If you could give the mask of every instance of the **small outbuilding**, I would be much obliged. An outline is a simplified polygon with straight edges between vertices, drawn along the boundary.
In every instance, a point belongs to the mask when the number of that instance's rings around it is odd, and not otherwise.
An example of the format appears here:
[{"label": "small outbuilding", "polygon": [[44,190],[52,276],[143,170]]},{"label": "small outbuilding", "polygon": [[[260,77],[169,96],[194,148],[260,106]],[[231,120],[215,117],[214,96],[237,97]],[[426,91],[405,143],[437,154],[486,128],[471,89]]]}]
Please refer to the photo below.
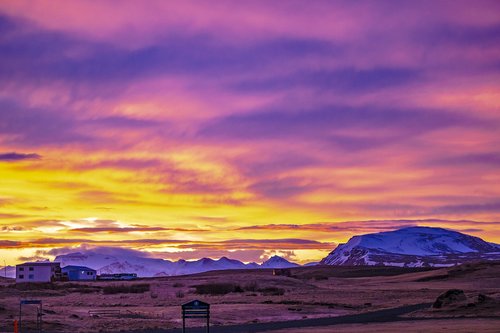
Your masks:
[{"label": "small outbuilding", "polygon": [[61,270],[60,263],[56,262],[29,262],[17,265],[16,266],[16,283],[31,282],[48,282],[57,281],[61,279]]},{"label": "small outbuilding", "polygon": [[96,270],[83,266],[77,266],[69,265],[71,266],[66,266],[62,268],[62,275],[70,281],[81,281],[96,280]]}]

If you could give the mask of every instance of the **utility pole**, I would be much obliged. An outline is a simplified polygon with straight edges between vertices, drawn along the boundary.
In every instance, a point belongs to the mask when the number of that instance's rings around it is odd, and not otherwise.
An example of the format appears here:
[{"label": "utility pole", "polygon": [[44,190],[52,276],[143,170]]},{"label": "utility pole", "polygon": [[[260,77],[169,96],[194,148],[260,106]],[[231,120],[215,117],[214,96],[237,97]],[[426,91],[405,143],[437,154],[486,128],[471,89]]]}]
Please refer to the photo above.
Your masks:
[{"label": "utility pole", "polygon": [[7,277],[7,269],[6,262],[4,259],[4,275],[6,279]]}]

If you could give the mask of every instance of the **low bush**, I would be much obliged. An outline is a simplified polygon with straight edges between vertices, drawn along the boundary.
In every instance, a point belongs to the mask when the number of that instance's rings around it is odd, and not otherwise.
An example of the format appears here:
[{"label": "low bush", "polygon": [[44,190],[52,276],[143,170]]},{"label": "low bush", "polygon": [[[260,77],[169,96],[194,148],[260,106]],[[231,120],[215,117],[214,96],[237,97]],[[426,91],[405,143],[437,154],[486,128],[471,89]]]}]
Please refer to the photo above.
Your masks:
[{"label": "low bush", "polygon": [[129,285],[113,285],[105,286],[103,289],[103,293],[106,294],[111,294],[132,293],[142,293],[150,291],[150,285],[148,284],[133,284]]},{"label": "low bush", "polygon": [[258,285],[256,281],[252,281],[244,285],[243,288],[245,291],[249,291],[254,292],[258,290]]},{"label": "low bush", "polygon": [[43,290],[53,290],[62,289],[59,285],[52,283],[29,283],[25,282],[27,283],[16,283],[9,286],[11,287],[21,291]]},{"label": "low bush", "polygon": [[315,277],[314,275],[314,280],[319,281],[324,280],[328,280],[329,278],[328,276],[324,275],[316,275]]},{"label": "low bush", "polygon": [[96,293],[100,292],[103,289],[99,286],[82,285],[76,284],[71,284],[73,285],[69,285],[67,289],[70,292],[75,292],[83,294]]},{"label": "low bush", "polygon": [[230,283],[210,283],[208,284],[198,285],[194,286],[196,290],[195,289],[195,293],[199,294],[218,295],[223,295],[234,292],[243,292],[243,288],[240,286],[236,284]]},{"label": "low bush", "polygon": [[280,296],[285,294],[285,290],[281,288],[275,287],[265,287],[267,288],[262,288],[257,290],[262,293],[264,295],[276,296]]},{"label": "low bush", "polygon": [[86,284],[76,283],[68,283],[65,282],[61,283],[18,283],[10,285],[11,288],[14,288],[20,291],[44,291],[48,290],[61,291],[71,293],[75,292],[84,294],[101,292],[100,291],[102,288],[99,286]]}]

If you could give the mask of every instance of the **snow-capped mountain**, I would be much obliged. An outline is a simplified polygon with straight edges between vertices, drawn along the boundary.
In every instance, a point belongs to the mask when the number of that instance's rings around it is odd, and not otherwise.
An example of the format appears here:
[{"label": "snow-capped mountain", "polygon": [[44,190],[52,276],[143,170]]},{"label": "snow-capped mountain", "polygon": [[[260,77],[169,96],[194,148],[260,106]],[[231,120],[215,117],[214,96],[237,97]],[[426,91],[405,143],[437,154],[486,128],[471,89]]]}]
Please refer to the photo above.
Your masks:
[{"label": "snow-capped mountain", "polygon": [[98,253],[97,251],[85,251],[84,253],[80,252],[66,254],[57,256],[54,261],[56,262],[60,262],[62,267],[69,265],[84,266],[98,270],[98,274],[108,274],[124,272],[131,273],[136,273],[140,276],[148,277],[149,276],[153,276],[157,273],[170,271],[174,265],[174,263],[167,260],[143,257],[129,254],[127,255],[114,255]]},{"label": "snow-capped mountain", "polygon": [[292,263],[283,258],[279,256],[276,255],[263,262],[261,266],[263,268],[286,268],[297,267],[300,265],[293,263]]},{"label": "snow-capped mountain", "polygon": [[191,274],[216,270],[239,269],[266,268],[273,268],[296,267],[297,265],[277,256],[270,259],[261,265],[254,263],[250,263],[246,264],[236,260],[223,257],[217,260],[208,258],[204,258],[194,261],[181,260],[174,262],[161,259],[157,259],[139,256],[128,253],[127,255],[111,254],[113,255],[99,253],[96,251],[85,251],[84,253],[79,252],[56,256],[54,262],[60,262],[62,267],[69,265],[75,265],[86,266],[97,270],[98,274],[129,273],[135,273],[141,277],[164,276]]},{"label": "snow-capped mountain", "polygon": [[482,259],[500,259],[500,245],[486,242],[479,238],[454,231],[441,228],[423,227],[409,227],[393,231],[383,232],[352,237],[347,243],[341,244],[320,262],[329,265],[376,265],[416,267],[427,266],[450,266],[468,261]]},{"label": "snow-capped mountain", "polygon": [[237,260],[229,259],[226,257],[222,257],[221,259],[215,260],[208,258],[204,258],[194,261],[190,261],[180,260],[175,263],[177,266],[172,275],[190,274],[216,270],[239,269],[254,268]]}]

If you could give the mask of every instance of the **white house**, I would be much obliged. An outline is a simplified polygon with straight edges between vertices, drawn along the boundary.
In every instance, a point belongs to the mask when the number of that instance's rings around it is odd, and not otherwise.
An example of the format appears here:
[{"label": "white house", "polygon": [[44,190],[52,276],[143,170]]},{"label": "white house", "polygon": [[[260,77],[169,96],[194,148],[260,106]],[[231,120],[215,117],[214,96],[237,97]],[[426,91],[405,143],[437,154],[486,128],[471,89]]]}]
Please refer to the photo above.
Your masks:
[{"label": "white house", "polygon": [[16,283],[29,282],[49,282],[57,280],[60,280],[61,272],[60,263],[52,262],[29,262],[17,265],[16,266]]}]

